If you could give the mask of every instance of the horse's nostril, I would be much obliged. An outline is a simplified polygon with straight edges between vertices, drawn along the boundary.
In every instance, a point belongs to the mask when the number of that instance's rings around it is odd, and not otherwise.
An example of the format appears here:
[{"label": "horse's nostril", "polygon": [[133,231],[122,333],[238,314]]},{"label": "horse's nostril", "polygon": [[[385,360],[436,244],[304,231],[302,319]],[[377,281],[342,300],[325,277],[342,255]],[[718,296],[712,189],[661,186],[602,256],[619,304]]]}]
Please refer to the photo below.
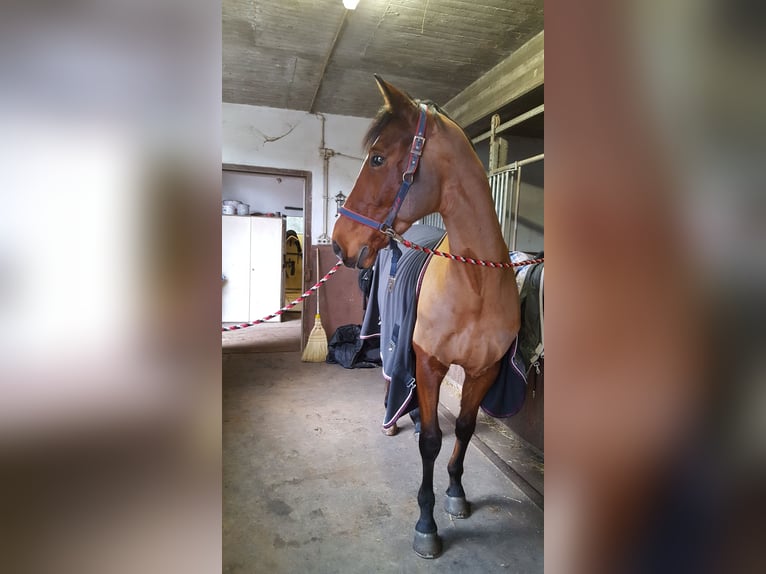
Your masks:
[{"label": "horse's nostril", "polygon": [[332,243],[334,253],[339,259],[343,259],[343,253],[342,249],[335,240]]}]

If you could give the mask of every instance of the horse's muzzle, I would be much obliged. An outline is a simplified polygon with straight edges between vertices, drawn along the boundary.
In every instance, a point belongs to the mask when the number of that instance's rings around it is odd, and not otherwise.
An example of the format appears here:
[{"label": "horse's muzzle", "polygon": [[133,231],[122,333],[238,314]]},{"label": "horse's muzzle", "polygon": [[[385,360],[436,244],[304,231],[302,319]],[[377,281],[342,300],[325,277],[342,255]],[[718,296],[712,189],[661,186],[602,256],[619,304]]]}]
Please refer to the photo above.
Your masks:
[{"label": "horse's muzzle", "polygon": [[344,260],[344,264],[345,263],[343,250],[342,249],[336,241],[332,241],[332,243],[333,251],[338,258],[339,259]]},{"label": "horse's muzzle", "polygon": [[335,255],[341,260],[346,267],[353,268],[363,268],[363,262],[366,258],[368,253],[368,248],[366,245],[361,248],[356,258],[356,259],[347,256],[337,242],[333,240],[332,244]]}]

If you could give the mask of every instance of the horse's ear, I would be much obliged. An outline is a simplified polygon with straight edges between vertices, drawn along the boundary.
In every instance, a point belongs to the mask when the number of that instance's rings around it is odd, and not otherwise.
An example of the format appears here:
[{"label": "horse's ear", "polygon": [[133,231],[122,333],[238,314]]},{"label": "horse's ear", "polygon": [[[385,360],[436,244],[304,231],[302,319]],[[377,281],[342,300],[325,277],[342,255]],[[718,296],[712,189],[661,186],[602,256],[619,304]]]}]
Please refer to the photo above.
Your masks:
[{"label": "horse's ear", "polygon": [[401,114],[406,115],[417,109],[417,104],[406,94],[384,80],[376,74],[374,74],[379,89],[384,99],[386,108],[395,114]]}]

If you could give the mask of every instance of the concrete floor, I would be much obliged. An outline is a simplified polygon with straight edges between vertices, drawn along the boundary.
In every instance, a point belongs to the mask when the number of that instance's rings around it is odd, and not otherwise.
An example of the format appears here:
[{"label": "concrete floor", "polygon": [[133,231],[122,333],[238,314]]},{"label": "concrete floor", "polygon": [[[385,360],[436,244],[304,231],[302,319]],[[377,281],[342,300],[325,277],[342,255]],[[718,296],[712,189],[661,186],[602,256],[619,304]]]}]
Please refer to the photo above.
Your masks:
[{"label": "concrete floor", "polygon": [[[383,383],[379,369],[346,370],[336,365],[301,363],[299,351],[271,352],[279,330],[284,338],[292,328],[283,326],[266,331],[224,335],[223,388],[224,515],[223,522],[224,572],[230,574],[268,572],[348,573],[393,572],[509,572],[528,573],[543,572],[543,511],[472,443],[466,458],[464,485],[474,513],[469,519],[453,520],[441,509],[448,480],[446,466],[454,441],[454,428],[442,417],[444,441],[435,471],[436,519],[444,544],[444,554],[436,560],[422,560],[411,551],[412,534],[418,514],[416,495],[420,480],[420,462],[416,440],[408,417],[402,418],[400,435],[388,438],[379,431],[383,412]],[[258,345],[257,338],[266,338],[265,346]]]},{"label": "concrete floor", "polygon": [[[276,352],[299,351],[301,338],[301,313],[287,312],[282,317],[282,322],[268,322],[244,329],[227,332],[222,334],[222,347],[224,354],[231,353],[257,353]],[[234,323],[224,323],[226,327]]]}]

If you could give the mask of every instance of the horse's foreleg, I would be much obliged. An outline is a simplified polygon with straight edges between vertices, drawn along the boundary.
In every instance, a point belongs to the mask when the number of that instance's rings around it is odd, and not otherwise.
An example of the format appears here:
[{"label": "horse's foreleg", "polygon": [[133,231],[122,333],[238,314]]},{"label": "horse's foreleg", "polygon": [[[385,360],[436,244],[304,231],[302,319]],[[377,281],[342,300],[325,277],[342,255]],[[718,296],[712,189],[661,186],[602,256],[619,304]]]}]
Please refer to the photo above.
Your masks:
[{"label": "horse's foreleg", "polygon": [[433,517],[435,498],[433,490],[433,479],[434,463],[441,449],[442,435],[439,425],[437,410],[440,384],[448,368],[443,365],[414,345],[416,357],[416,369],[417,393],[419,404],[421,428],[419,439],[419,446],[422,463],[422,481],[418,494],[418,502],[420,510],[420,516],[415,528],[413,548],[418,555],[425,558],[435,558],[441,553],[442,545],[437,533],[437,526]]},{"label": "horse's foreleg", "polygon": [[419,435],[421,426],[421,421],[419,409],[415,409],[410,412],[410,417],[414,425],[414,433]]},{"label": "horse's foreleg", "polygon": [[464,461],[468,445],[475,430],[479,406],[484,396],[495,380],[499,371],[499,363],[478,377],[466,377],[463,384],[460,412],[456,422],[455,435],[456,439],[454,448],[448,466],[450,481],[445,502],[445,510],[455,518],[467,518],[470,514],[470,507],[466,499],[462,483],[462,477],[464,470]]}]

